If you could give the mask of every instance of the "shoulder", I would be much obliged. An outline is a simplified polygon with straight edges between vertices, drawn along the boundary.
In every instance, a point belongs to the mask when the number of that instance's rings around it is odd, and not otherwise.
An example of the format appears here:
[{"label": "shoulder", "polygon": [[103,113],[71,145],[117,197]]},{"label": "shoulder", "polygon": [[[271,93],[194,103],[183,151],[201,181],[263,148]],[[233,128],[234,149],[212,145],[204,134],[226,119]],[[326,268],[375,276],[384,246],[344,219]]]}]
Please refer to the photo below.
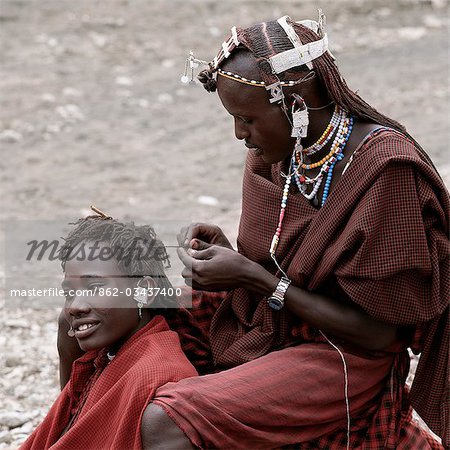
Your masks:
[{"label": "shoulder", "polygon": [[349,172],[356,173],[358,177],[370,178],[373,183],[380,176],[386,176],[390,173],[397,175],[405,174],[409,179],[411,174],[415,180],[419,179],[440,190],[446,191],[445,185],[442,180],[430,158],[415,140],[409,134],[390,128],[382,127],[371,132],[363,141],[354,153],[348,168]]},{"label": "shoulder", "polygon": [[130,368],[130,372],[162,381],[175,381],[185,377],[197,375],[196,371],[188,360],[181,347],[179,336],[175,331],[170,330],[166,320],[161,316],[157,316],[153,326],[148,328],[139,338],[135,345],[129,348],[125,359],[131,363]]},{"label": "shoulder", "polygon": [[420,155],[416,143],[408,136],[400,131],[385,127],[380,127],[371,131],[363,140],[357,151],[358,157],[370,158],[377,162],[407,158],[414,160],[420,161]]}]

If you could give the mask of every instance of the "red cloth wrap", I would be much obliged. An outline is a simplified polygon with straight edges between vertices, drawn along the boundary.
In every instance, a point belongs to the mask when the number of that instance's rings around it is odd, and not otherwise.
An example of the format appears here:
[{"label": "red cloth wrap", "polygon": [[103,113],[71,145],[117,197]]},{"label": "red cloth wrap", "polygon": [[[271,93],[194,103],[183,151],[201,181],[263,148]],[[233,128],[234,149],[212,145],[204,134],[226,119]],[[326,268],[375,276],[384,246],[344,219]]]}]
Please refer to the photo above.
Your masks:
[{"label": "red cloth wrap", "polygon": [[[329,196],[324,207],[317,210],[299,194],[289,196],[276,257],[295,285],[309,290],[332,294],[340,290],[351,300],[377,319],[401,326],[420,326],[414,340],[413,351],[422,353],[411,393],[412,404],[428,425],[450,446],[448,385],[449,375],[449,309],[450,287],[448,224],[450,209],[449,195],[440,177],[419,153],[413,142],[395,131],[383,131],[373,137],[355,153],[354,160]],[[311,327],[300,323],[295,324],[287,311],[276,312],[267,307],[267,303],[243,289],[235,289],[225,298],[213,319],[211,327],[211,345],[216,366],[223,368],[236,366],[291,343],[293,334],[302,342],[321,341]],[[238,242],[239,252],[275,273],[275,268],[268,251],[277,223],[285,179],[280,176],[281,164],[270,166],[249,152],[245,170],[243,188],[243,203]]]},{"label": "red cloth wrap", "polygon": [[89,352],[74,362],[70,381],[63,390],[42,423],[33,433],[22,446],[21,450],[31,449],[36,450],[51,449],[57,450],[142,449],[140,429],[141,417],[146,406],[153,397],[157,388],[170,381],[177,381],[183,378],[196,376],[197,372],[187,359],[181,349],[178,335],[170,330],[164,318],[156,315],[147,325],[137,332],[122,346],[112,362],[106,367],[91,388],[75,424],[60,438],[70,418],[70,413],[94,370],[93,364],[98,352]]}]

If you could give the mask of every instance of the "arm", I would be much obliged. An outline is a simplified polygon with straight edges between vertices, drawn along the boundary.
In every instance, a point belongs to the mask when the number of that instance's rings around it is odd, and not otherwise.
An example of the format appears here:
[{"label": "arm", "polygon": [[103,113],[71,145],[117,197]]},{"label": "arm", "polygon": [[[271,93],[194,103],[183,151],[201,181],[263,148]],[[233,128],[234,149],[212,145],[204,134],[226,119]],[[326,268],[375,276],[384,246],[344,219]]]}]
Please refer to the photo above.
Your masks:
[{"label": "arm", "polygon": [[[324,332],[332,334],[350,343],[355,344],[367,350],[376,351],[386,348],[396,341],[397,333],[397,327],[374,319],[358,306],[344,299],[335,299],[299,288],[291,284],[285,294],[285,305],[292,313]],[[278,283],[279,279],[254,262],[246,260],[250,263],[245,265],[244,273],[245,287],[250,290],[257,292],[265,296],[270,296],[274,291]]]},{"label": "arm", "polygon": [[[357,306],[345,299],[335,299],[319,294],[307,291],[291,284],[285,295],[285,306],[294,314],[325,333],[329,333],[367,350],[383,350],[396,340],[397,327],[374,319]],[[277,286],[279,279],[261,266],[238,253],[223,247],[210,246],[194,239],[191,243],[192,249],[179,249],[178,253],[186,268],[183,272],[183,276],[192,282],[193,287],[200,289],[214,291],[242,287],[265,296],[271,295]]]},{"label": "arm", "polygon": [[141,432],[142,446],[143,450],[162,450],[169,449],[188,450],[194,448],[188,439],[181,430],[169,417],[162,408],[151,402],[145,409],[142,417]]},{"label": "arm", "polygon": [[69,380],[71,373],[72,365],[75,360],[83,355],[84,352],[81,350],[75,338],[70,338],[67,333],[69,329],[69,325],[65,317],[64,310],[62,310],[58,318],[58,327],[57,346],[59,357],[59,366],[60,386],[62,390]]}]

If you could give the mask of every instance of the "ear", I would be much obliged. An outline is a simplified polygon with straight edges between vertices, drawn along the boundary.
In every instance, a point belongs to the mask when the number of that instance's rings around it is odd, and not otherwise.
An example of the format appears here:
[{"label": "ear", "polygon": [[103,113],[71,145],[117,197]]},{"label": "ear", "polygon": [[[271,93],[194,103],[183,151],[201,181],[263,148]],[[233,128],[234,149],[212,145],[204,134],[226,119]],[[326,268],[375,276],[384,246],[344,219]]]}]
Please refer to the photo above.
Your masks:
[{"label": "ear", "polygon": [[149,276],[144,277],[139,279],[134,289],[134,300],[138,303],[142,303],[144,308],[149,308],[154,303],[157,293],[156,289],[157,287],[156,283],[153,278]]}]

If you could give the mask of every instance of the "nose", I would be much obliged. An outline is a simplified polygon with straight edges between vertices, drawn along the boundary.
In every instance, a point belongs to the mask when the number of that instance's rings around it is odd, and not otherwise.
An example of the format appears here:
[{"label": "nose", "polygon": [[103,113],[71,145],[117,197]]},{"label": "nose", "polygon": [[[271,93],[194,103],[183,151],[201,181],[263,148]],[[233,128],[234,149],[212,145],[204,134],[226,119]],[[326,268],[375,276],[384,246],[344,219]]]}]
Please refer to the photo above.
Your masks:
[{"label": "nose", "polygon": [[65,312],[67,316],[73,317],[77,317],[85,315],[89,313],[91,309],[91,307],[89,303],[86,295],[82,292],[74,292],[72,299],[66,301]]},{"label": "nose", "polygon": [[248,138],[250,135],[249,131],[245,124],[241,119],[236,118],[235,117],[234,122],[235,135],[238,140],[242,140]]}]

